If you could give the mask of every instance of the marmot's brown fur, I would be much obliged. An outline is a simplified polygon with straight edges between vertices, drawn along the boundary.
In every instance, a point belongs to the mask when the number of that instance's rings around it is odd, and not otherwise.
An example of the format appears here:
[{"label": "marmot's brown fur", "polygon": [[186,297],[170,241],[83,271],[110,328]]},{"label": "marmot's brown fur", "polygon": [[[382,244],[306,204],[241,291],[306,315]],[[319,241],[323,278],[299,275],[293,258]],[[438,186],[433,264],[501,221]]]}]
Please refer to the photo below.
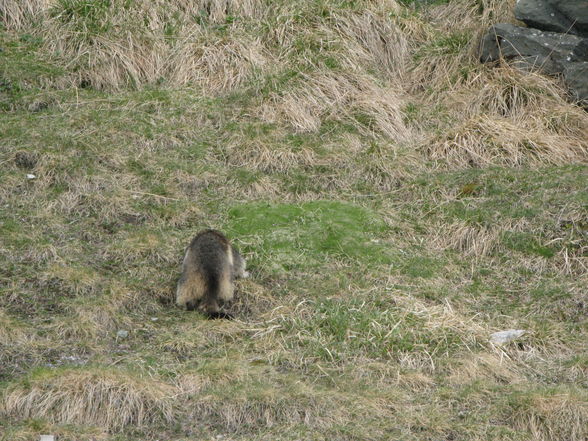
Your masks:
[{"label": "marmot's brown fur", "polygon": [[213,230],[206,230],[197,234],[191,242],[186,251],[182,266],[182,274],[178,282],[176,294],[176,303],[190,310],[199,309],[210,318],[233,318],[230,314],[221,311],[222,304],[233,299],[234,289],[233,281],[237,278],[249,276],[245,269],[245,261],[236,249],[232,247],[227,238],[220,232]]}]

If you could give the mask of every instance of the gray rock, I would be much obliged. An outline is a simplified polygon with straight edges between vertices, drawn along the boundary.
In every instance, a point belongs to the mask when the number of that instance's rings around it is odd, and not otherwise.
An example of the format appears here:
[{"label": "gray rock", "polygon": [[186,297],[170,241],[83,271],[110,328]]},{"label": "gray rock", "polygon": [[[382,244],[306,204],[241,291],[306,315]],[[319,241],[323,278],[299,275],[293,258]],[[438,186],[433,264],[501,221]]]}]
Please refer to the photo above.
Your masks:
[{"label": "gray rock", "polygon": [[535,29],[519,27],[509,24],[501,23],[491,27],[482,39],[480,51],[480,58],[482,62],[495,61],[501,57],[512,62],[519,68],[531,70],[539,70],[545,73],[552,74],[562,73],[565,65],[571,62],[588,61],[588,39],[552,32],[546,32]]},{"label": "gray rock", "polygon": [[501,345],[505,344],[518,338],[525,334],[527,332],[524,330],[506,330],[504,331],[496,332],[490,335],[490,342],[494,344]]},{"label": "gray rock", "polygon": [[588,110],[588,61],[580,62],[569,63],[564,66],[563,75],[566,83],[570,89],[570,91],[579,104]]},{"label": "gray rock", "polygon": [[128,331],[124,330],[119,330],[117,333],[117,338],[123,339],[128,337],[129,333]]},{"label": "gray rock", "polygon": [[562,74],[565,82],[575,100],[584,107],[588,109],[588,39],[576,36],[553,32],[547,32],[529,28],[525,28],[503,23],[492,26],[482,38],[480,50],[480,61],[485,62],[497,61],[501,57],[506,60],[512,65],[522,70],[538,71],[552,75]]},{"label": "gray rock", "polygon": [[517,19],[522,21],[530,27],[536,28],[546,31],[552,31],[565,33],[588,37],[588,0],[518,0],[515,6],[515,15]]}]

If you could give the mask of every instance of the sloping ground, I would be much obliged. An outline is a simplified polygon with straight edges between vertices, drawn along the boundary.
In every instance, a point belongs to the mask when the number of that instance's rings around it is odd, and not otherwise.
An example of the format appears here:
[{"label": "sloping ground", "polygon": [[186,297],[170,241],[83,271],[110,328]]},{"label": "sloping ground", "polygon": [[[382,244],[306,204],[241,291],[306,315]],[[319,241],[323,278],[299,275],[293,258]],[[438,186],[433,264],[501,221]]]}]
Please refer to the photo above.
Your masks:
[{"label": "sloping ground", "polygon": [[[324,0],[320,2],[64,0],[1,1],[0,78],[0,440],[29,440],[50,432],[65,440],[223,439],[246,440],[348,439],[459,440],[586,440],[588,436],[588,115],[568,101],[557,79],[476,63],[476,41],[490,23],[513,20],[511,2],[458,0],[440,4]],[[208,226],[225,231],[249,260],[253,278],[239,283],[233,321],[209,321],[173,306],[173,293],[183,249],[194,233]],[[526,329],[526,335],[504,347],[491,344],[488,335],[503,329]]]}]

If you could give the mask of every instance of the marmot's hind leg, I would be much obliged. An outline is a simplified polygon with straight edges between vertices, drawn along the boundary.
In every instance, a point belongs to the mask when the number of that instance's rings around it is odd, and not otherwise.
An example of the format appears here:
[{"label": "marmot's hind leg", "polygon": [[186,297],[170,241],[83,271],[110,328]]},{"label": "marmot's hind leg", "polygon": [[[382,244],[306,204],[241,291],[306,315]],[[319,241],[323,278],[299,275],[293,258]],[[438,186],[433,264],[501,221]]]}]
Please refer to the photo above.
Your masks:
[{"label": "marmot's hind leg", "polygon": [[176,303],[180,306],[185,307],[189,310],[194,310],[198,305],[207,289],[207,284],[201,273],[192,268],[185,268],[183,273],[178,283],[176,295]]}]

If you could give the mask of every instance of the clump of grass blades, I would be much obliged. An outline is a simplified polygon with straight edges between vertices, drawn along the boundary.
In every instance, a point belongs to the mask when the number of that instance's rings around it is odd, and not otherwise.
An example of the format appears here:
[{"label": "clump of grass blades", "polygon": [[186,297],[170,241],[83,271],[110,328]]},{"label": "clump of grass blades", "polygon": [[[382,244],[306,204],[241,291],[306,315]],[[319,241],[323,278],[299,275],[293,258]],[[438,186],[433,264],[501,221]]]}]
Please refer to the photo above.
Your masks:
[{"label": "clump of grass blades", "polygon": [[170,422],[175,419],[173,396],[179,393],[174,387],[154,379],[112,369],[93,368],[84,370],[70,370],[38,371],[25,381],[12,383],[3,391],[0,403],[0,413],[6,417],[21,419],[28,418],[47,418],[57,423],[72,424],[90,424],[103,427],[110,431],[116,431],[126,426],[141,426],[155,422]]}]

